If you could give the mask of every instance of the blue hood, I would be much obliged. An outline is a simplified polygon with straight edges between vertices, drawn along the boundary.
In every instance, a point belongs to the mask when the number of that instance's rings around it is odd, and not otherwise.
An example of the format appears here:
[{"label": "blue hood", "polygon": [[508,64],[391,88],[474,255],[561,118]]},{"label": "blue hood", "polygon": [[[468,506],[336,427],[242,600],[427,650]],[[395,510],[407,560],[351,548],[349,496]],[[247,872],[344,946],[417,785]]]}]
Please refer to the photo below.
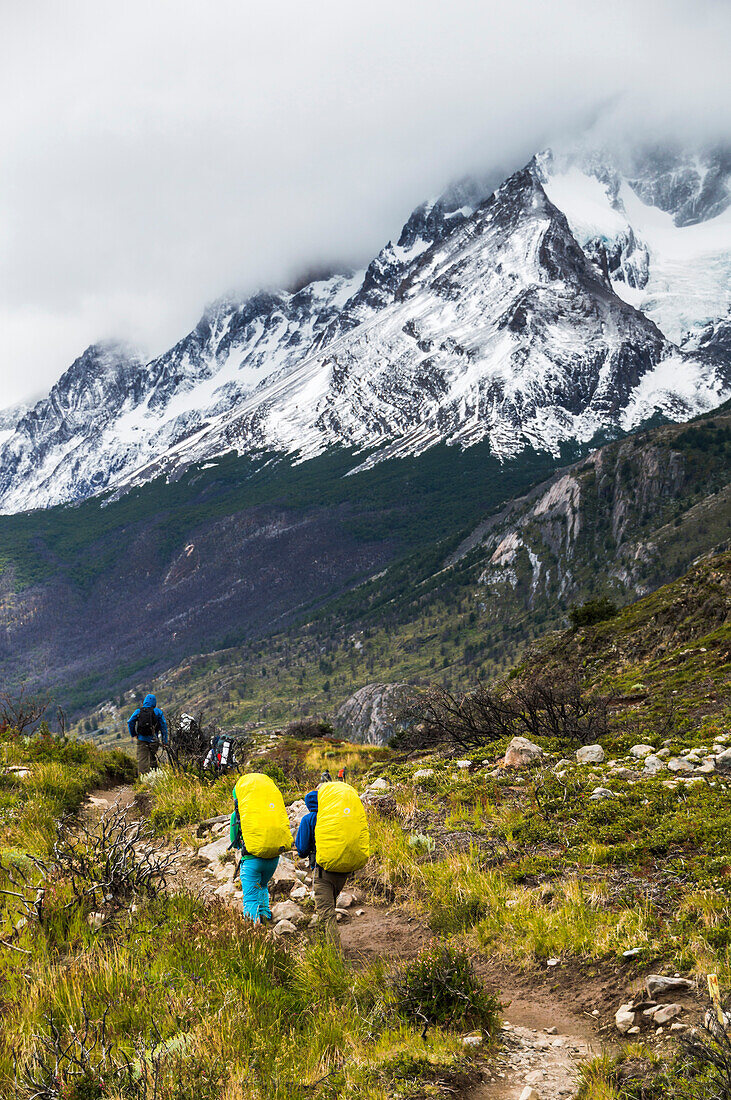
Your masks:
[{"label": "blue hood", "polygon": [[143,707],[148,707],[155,708],[157,704],[156,701],[156,696],[153,694],[147,694],[144,699],[143,703]]},{"label": "blue hood", "polygon": [[318,791],[311,791],[304,796],[304,801],[309,812],[317,813],[318,809]]}]

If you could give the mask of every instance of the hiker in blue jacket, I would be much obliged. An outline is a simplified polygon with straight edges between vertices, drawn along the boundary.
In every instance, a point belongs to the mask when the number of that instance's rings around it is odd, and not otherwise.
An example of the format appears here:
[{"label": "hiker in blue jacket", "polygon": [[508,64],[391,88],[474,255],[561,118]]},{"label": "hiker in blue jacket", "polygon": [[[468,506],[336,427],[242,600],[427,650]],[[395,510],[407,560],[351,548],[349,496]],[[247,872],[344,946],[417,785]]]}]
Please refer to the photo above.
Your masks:
[{"label": "hiker in blue jacket", "polygon": [[129,718],[127,723],[131,738],[137,739],[137,754],[138,770],[140,775],[144,774],[157,765],[156,756],[161,737],[163,746],[168,744],[168,729],[164,714],[161,709],[157,707],[156,696],[150,693],[146,695],[141,708],[137,708]]},{"label": "hiker in blue jacket", "polygon": [[318,809],[318,791],[314,790],[304,795],[304,801],[309,812],[302,818],[295,840],[295,847],[301,858],[308,858],[313,877],[313,889],[317,919],[327,937],[334,943],[339,942],[336,913],[337,900],[346,883],[348,874],[326,870],[317,864],[315,833]]},{"label": "hiker in blue jacket", "polygon": [[315,830],[318,807],[318,792],[314,790],[304,795],[304,801],[309,812],[302,818],[295,841],[295,846],[301,858],[309,858],[311,870],[315,867]]}]

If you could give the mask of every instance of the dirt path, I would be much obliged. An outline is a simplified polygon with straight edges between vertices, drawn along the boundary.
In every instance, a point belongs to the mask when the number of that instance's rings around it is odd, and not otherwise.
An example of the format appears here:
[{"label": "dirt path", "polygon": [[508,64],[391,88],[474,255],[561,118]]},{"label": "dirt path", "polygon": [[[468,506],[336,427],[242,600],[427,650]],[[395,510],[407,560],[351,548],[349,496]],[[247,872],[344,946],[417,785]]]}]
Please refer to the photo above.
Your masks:
[{"label": "dirt path", "polygon": [[101,815],[117,803],[122,807],[132,806],[135,802],[135,792],[132,785],[126,785],[107,790],[95,790],[86,797],[85,808],[90,815]]},{"label": "dirt path", "polygon": [[[499,991],[504,1010],[501,1050],[496,1060],[485,1070],[483,1082],[468,1093],[464,1100],[518,1100],[527,1086],[534,1088],[539,1100],[564,1100],[576,1094],[578,1066],[581,1062],[601,1052],[594,1021],[575,1009],[575,999],[568,1003],[549,989],[541,988],[540,977],[532,983],[529,977],[513,974],[505,966],[484,964],[478,968],[487,985]],[[391,959],[403,959],[414,955],[433,938],[431,931],[399,907],[381,908],[363,903],[358,907],[364,913],[339,926],[345,955],[357,962],[385,956]]]},{"label": "dirt path", "polygon": [[[577,1068],[581,1061],[601,1051],[594,1024],[586,1011],[581,1008],[582,999],[570,985],[562,989],[547,985],[543,977],[515,973],[503,965],[482,961],[477,968],[487,985],[500,993],[504,1018],[501,1048],[496,1060],[486,1066],[483,1081],[465,1095],[464,1100],[518,1100],[527,1086],[533,1087],[539,1100],[566,1100],[575,1095]],[[381,906],[358,901],[340,926],[341,940],[345,956],[357,965],[384,957],[394,961],[411,957],[432,940],[433,935],[427,927],[399,906]],[[177,886],[211,897],[222,881],[207,875],[192,847],[183,852]],[[135,806],[143,815],[146,807],[130,785],[107,790],[94,791],[87,799],[87,814],[99,816],[116,803],[122,806]]]},{"label": "dirt path", "polygon": [[576,1096],[578,1063],[599,1052],[590,1042],[575,1034],[573,1028],[567,1032],[549,1035],[540,1030],[513,1023],[506,1022],[503,1029],[503,1045],[496,1061],[485,1074],[485,1080],[469,1094],[469,1100],[519,1100],[526,1086],[532,1087],[540,1100],[554,1100]]},{"label": "dirt path", "polygon": [[[432,939],[432,933],[399,908],[382,908],[358,902],[350,919],[340,925],[341,942],[345,956],[357,963],[369,962],[376,958],[385,957],[396,960],[412,957]],[[362,916],[357,915],[362,911]]]}]

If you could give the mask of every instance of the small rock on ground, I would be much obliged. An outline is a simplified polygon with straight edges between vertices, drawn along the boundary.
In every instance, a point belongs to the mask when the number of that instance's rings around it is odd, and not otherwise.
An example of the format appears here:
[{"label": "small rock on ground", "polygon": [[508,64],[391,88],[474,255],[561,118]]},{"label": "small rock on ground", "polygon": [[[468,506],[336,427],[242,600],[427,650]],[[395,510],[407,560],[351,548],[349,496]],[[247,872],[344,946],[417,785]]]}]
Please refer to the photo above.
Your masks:
[{"label": "small rock on ground", "polygon": [[650,998],[654,998],[670,992],[689,992],[695,988],[695,983],[689,979],[679,978],[662,975],[652,974],[646,976],[645,981],[646,990]]},{"label": "small rock on ground", "polygon": [[505,767],[522,768],[540,760],[543,755],[541,748],[525,737],[514,737],[507,748],[503,762]]},{"label": "small rock on ground", "polygon": [[603,763],[605,759],[605,754],[603,748],[597,744],[584,746],[576,750],[576,761],[583,764],[588,763]]},{"label": "small rock on ground", "polygon": [[280,919],[274,926],[273,931],[276,936],[281,937],[296,934],[297,930],[296,926],[290,921],[286,919]]},{"label": "small rock on ground", "polygon": [[275,921],[287,920],[291,922],[296,926],[305,926],[309,921],[309,916],[297,905],[293,901],[289,900],[277,903],[272,906],[272,916]]}]

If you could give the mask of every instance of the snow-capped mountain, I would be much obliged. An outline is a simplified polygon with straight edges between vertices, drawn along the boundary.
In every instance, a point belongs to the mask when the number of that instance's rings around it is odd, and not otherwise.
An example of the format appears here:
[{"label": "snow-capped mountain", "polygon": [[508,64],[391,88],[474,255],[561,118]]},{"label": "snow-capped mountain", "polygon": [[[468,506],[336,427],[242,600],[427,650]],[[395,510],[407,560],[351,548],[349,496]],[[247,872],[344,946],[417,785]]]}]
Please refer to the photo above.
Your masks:
[{"label": "snow-capped mountain", "polygon": [[19,422],[29,410],[29,405],[22,403],[4,409],[0,409],[0,447],[13,435]]},{"label": "snow-capped mountain", "polygon": [[354,446],[367,464],[389,455],[416,454],[440,441],[465,446],[488,438],[493,453],[508,458],[527,446],[556,452],[564,440],[590,441],[600,430],[632,429],[658,411],[678,421],[719,404],[729,394],[731,326],[731,157],[720,150],[699,157],[654,150],[623,164],[606,154],[580,152],[569,155],[541,154],[490,194],[491,186],[467,181],[413,212],[396,243],[389,243],[364,272],[318,280],[295,292],[261,293],[242,302],[225,298],[209,308],[193,331],[170,350],[148,364],[128,348],[92,345],[66,372],[48,396],[18,421],[8,439],[0,435],[0,511],[9,512],[80,499],[103,489],[125,487],[228,451],[277,450],[310,457],[332,446]]}]

